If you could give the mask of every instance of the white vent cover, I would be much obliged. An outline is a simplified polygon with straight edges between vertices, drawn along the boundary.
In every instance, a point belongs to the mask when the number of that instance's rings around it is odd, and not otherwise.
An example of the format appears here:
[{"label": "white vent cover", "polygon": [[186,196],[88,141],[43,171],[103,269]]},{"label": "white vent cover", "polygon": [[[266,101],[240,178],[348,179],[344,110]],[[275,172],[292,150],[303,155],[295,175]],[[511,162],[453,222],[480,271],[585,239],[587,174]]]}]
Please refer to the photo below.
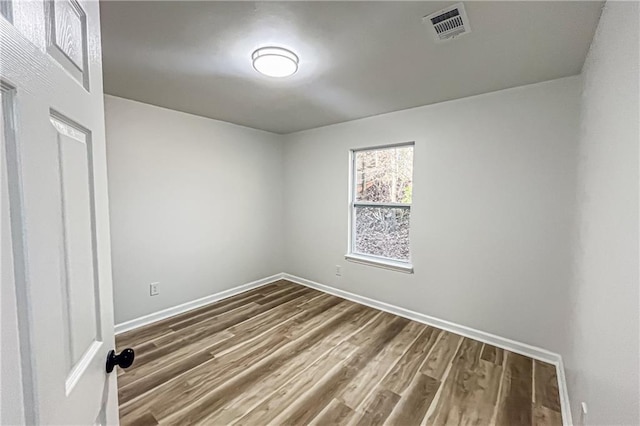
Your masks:
[{"label": "white vent cover", "polygon": [[423,17],[423,22],[431,28],[436,41],[446,41],[471,32],[471,30],[463,3],[458,3],[427,16]]}]

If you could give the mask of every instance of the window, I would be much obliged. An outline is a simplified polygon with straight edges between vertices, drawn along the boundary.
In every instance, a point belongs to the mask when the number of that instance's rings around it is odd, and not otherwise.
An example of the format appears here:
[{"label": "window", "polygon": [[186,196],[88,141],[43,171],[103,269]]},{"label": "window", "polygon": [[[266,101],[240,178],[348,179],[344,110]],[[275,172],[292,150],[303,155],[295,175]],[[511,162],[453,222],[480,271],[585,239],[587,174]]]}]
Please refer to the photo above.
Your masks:
[{"label": "window", "polygon": [[410,261],[410,246],[409,242],[413,171],[413,143],[369,149],[356,150],[352,152],[351,224],[350,250],[347,259],[386,267],[407,272],[412,272]]}]

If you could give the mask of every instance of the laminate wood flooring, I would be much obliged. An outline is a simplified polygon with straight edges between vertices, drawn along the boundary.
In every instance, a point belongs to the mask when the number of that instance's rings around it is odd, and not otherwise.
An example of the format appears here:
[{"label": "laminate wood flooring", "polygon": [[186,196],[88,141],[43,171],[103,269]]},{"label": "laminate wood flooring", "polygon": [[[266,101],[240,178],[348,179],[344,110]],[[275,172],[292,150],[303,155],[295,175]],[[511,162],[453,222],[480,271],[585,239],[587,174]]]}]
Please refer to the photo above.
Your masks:
[{"label": "laminate wood flooring", "polygon": [[555,366],[502,349],[285,281],[274,283],[117,336],[118,350],[133,346],[136,352],[135,363],[127,370],[118,369],[120,420],[122,425],[366,425],[557,425],[562,424]]}]

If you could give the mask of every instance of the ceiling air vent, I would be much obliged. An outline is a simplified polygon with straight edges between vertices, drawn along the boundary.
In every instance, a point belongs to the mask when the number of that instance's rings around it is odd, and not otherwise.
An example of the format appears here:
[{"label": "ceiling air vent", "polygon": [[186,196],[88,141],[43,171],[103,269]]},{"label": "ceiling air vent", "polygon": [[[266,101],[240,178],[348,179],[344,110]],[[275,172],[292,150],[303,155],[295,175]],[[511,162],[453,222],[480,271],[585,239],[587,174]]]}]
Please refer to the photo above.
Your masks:
[{"label": "ceiling air vent", "polygon": [[463,3],[458,3],[424,17],[422,21],[431,28],[436,41],[446,41],[471,32],[468,20]]}]

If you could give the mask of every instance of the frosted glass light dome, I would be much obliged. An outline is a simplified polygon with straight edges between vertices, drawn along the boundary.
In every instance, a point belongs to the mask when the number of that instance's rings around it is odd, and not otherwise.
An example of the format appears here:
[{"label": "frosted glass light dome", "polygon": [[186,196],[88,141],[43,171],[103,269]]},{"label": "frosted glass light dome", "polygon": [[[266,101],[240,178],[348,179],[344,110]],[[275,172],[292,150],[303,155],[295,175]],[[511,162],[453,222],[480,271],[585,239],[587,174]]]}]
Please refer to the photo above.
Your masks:
[{"label": "frosted glass light dome", "polygon": [[252,55],[253,66],[259,73],[271,77],[279,78],[291,76],[297,71],[299,58],[294,53],[286,49],[275,47],[266,47],[255,50]]}]

